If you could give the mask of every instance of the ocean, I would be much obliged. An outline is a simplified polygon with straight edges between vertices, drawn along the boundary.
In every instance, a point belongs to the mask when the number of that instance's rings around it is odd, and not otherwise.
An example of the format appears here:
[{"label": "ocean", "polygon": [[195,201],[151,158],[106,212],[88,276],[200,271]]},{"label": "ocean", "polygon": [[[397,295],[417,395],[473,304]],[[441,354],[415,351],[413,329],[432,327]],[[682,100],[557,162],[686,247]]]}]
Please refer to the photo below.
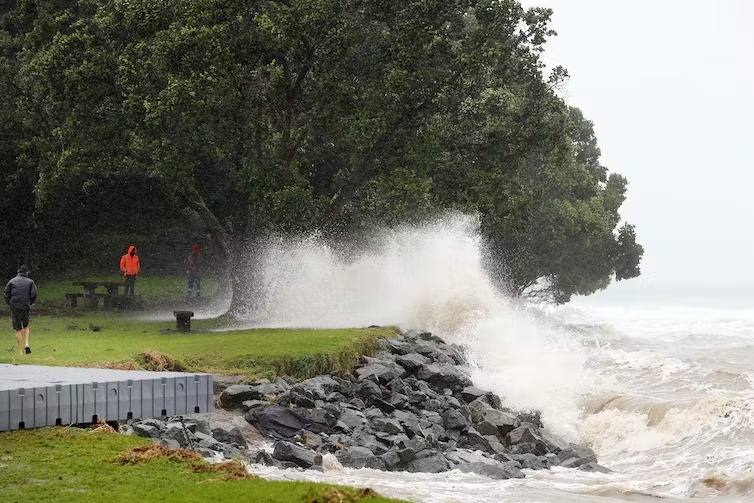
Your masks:
[{"label": "ocean", "polygon": [[256,263],[261,265],[262,295],[249,301],[248,326],[342,327],[384,325],[425,329],[468,348],[470,375],[477,386],[497,392],[511,408],[541,411],[545,427],[563,438],[591,446],[611,473],[587,473],[570,469],[526,471],[526,479],[498,481],[463,473],[417,474],[346,469],[328,455],[324,473],[253,467],[252,472],[271,479],[306,479],[373,488],[382,494],[420,502],[579,502],[679,500],[754,501],[754,298],[738,292],[683,288],[660,291],[636,289],[630,293],[578,299],[563,307],[537,306],[499,294],[482,266],[482,246],[474,218],[457,215],[423,226],[393,229],[347,248],[327,246],[316,237],[299,241],[272,240]]}]

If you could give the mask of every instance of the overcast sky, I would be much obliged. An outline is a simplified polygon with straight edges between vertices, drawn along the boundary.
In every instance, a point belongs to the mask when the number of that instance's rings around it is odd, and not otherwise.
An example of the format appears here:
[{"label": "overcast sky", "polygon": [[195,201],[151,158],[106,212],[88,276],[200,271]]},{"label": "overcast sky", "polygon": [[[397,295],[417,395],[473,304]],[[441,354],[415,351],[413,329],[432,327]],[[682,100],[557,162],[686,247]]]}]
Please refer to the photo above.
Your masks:
[{"label": "overcast sky", "polygon": [[525,0],[523,5],[553,8],[553,27],[559,34],[548,43],[545,59],[547,63],[564,65],[572,75],[562,94],[570,104],[580,107],[594,123],[604,166],[629,178],[629,192],[622,213],[626,220],[636,225],[639,239],[645,248],[641,281],[632,281],[622,287],[715,286],[754,289],[754,3],[747,0],[642,0],[627,2],[596,0]]}]

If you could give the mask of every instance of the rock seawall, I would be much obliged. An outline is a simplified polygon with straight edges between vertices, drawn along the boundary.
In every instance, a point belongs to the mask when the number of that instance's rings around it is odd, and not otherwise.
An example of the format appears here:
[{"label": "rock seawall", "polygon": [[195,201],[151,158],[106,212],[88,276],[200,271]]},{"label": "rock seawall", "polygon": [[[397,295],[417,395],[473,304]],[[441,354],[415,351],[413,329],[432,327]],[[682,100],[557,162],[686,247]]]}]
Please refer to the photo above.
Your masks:
[{"label": "rock seawall", "polygon": [[591,449],[565,442],[544,430],[538,413],[515,411],[506,407],[499,395],[474,387],[465,369],[463,349],[426,332],[412,331],[385,340],[385,350],[366,358],[349,375],[324,375],[298,382],[281,379],[229,386],[219,396],[220,406],[236,411],[274,443],[273,453],[258,449],[247,450],[239,429],[227,424],[212,424],[197,418],[155,424],[155,420],[140,421],[130,426],[135,433],[151,437],[173,446],[196,447],[207,456],[220,452],[227,457],[241,455],[251,462],[287,468],[322,469],[322,455],[331,453],[346,467],[436,473],[454,469],[499,479],[524,477],[523,469],[548,469],[554,466],[603,471]]}]

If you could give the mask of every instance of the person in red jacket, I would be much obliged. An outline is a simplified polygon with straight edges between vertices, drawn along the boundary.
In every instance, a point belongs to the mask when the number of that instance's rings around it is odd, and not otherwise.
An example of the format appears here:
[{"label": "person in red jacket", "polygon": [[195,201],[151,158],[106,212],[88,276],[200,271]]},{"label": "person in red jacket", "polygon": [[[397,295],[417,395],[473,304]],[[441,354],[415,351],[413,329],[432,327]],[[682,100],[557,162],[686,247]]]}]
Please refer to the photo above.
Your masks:
[{"label": "person in red jacket", "polygon": [[120,269],[123,273],[125,277],[125,290],[124,295],[133,298],[135,297],[135,280],[140,271],[140,263],[138,255],[136,253],[136,249],[133,245],[128,248],[128,252],[122,256],[120,263]]}]

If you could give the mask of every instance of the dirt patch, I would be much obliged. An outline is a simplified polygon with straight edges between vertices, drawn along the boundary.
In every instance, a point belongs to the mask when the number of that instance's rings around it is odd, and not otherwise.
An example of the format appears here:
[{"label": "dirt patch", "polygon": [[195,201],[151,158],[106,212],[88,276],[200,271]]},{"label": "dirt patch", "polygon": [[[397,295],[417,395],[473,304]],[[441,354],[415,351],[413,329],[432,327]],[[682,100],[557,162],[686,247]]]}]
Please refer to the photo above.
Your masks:
[{"label": "dirt patch", "polygon": [[100,368],[120,370],[143,370],[133,362],[125,362],[109,361],[104,362],[99,362],[94,365],[95,367]]},{"label": "dirt patch", "polygon": [[128,465],[132,465],[140,462],[149,461],[157,459],[166,459],[170,461],[181,462],[203,461],[201,454],[184,449],[173,449],[157,444],[153,444],[148,446],[133,448],[118,456],[114,460],[115,464]]},{"label": "dirt patch", "polygon": [[189,370],[177,360],[165,354],[155,351],[146,351],[138,355],[139,359],[143,361],[143,369],[151,371],[163,371],[184,372]]},{"label": "dirt patch", "polygon": [[133,465],[138,463],[162,459],[174,462],[186,463],[194,473],[216,473],[224,475],[224,480],[238,480],[250,478],[250,476],[241,462],[235,460],[214,464],[206,462],[199,453],[183,449],[175,449],[156,444],[150,446],[133,448],[115,458],[114,463],[122,465]]},{"label": "dirt patch", "polygon": [[213,464],[206,463],[202,464],[196,464],[192,466],[192,470],[197,473],[221,473],[225,475],[225,480],[241,480],[249,478],[251,477],[244,466],[241,462],[234,460]]},{"label": "dirt patch", "polygon": [[359,489],[352,492],[346,492],[342,490],[334,488],[327,488],[321,496],[307,498],[307,503],[355,503],[363,499],[370,498],[378,496],[376,492],[369,488]]}]

